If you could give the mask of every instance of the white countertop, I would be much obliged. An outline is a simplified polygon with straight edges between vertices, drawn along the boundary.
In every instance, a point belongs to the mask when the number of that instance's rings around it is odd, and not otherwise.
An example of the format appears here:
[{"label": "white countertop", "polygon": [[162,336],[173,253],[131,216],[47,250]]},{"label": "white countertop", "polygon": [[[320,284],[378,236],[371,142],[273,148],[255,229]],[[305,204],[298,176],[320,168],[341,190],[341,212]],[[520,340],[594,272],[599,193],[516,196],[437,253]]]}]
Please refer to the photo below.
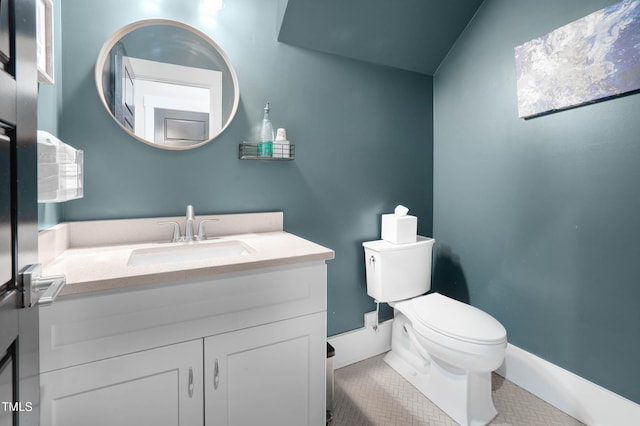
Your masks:
[{"label": "white countertop", "polygon": [[[65,229],[64,238],[49,235],[47,239],[56,243],[46,242],[42,246],[54,244],[60,245],[59,240],[64,239],[62,246],[53,251],[53,255],[40,255],[43,266],[43,276],[65,274],[67,283],[59,295],[66,295],[144,285],[182,279],[202,277],[220,273],[239,272],[252,269],[316,261],[326,261],[334,258],[334,252],[330,249],[278,229],[276,225],[271,231],[261,232],[251,232],[213,237],[206,241],[190,244],[206,244],[231,241],[238,241],[252,248],[251,253],[199,260],[187,260],[147,265],[129,266],[129,258],[134,250],[165,247],[187,243],[149,242],[116,244],[112,241],[107,245],[97,245],[85,244],[78,246],[69,245],[68,241],[73,240],[73,236],[68,236],[69,231]],[[106,221],[100,223],[101,228],[106,228],[127,222],[123,221]],[[158,218],[148,220],[157,223]],[[171,241],[165,238],[158,241]]]}]

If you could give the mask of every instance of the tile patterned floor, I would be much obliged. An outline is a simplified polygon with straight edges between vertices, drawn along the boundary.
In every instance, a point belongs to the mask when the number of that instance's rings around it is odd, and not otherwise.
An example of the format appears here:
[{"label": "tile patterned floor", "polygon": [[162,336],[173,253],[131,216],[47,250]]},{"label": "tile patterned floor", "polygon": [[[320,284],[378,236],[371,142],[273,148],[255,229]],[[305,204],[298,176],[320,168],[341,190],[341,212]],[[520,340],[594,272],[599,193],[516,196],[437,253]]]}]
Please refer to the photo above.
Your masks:
[{"label": "tile patterned floor", "polygon": [[[331,426],[368,426],[373,425],[388,426],[423,425],[445,426],[457,424],[407,382],[383,361],[383,354],[340,369],[335,371],[334,396],[335,404]],[[583,424],[530,393],[498,375],[494,374],[492,378],[492,393],[495,406],[499,413],[490,425],[509,426],[550,426],[581,425]]]}]

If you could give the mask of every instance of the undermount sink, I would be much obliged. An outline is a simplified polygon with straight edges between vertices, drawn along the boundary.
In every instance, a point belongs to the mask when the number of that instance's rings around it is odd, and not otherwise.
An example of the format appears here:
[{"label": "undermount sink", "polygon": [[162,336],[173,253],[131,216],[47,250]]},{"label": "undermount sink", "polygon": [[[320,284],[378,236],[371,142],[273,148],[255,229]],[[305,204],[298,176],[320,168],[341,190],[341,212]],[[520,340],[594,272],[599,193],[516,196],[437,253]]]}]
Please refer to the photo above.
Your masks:
[{"label": "undermount sink", "polygon": [[173,245],[165,247],[146,248],[133,250],[129,258],[127,265],[134,266],[184,262],[187,261],[198,261],[224,257],[246,255],[255,251],[252,248],[239,241],[221,241],[217,242],[198,242],[190,244]]}]

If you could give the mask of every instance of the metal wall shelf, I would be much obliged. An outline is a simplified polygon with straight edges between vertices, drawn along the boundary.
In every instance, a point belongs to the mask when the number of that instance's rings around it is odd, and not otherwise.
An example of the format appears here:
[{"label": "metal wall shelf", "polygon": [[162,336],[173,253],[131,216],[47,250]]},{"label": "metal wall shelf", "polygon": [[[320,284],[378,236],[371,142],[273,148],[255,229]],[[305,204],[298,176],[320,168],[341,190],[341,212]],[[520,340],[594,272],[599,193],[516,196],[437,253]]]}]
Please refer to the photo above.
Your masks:
[{"label": "metal wall shelf", "polygon": [[239,144],[239,159],[246,160],[267,160],[284,161],[293,160],[295,157],[295,145],[291,144],[285,145],[274,142],[271,155],[267,156],[259,155],[258,150],[258,143],[248,143],[244,142],[244,143]]}]

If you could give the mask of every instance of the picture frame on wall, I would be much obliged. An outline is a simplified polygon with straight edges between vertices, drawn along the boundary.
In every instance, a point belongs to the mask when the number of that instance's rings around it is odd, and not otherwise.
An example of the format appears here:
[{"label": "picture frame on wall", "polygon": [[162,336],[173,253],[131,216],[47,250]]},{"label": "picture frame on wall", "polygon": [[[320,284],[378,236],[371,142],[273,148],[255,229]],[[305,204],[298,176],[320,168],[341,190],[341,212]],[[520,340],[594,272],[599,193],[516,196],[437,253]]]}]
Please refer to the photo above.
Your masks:
[{"label": "picture frame on wall", "polygon": [[638,35],[640,31],[640,0],[625,0],[600,10],[523,44],[515,48],[518,106],[520,118],[530,118],[613,98],[640,92],[640,46]]},{"label": "picture frame on wall", "polygon": [[52,0],[37,0],[37,16],[36,20],[37,30],[37,59],[38,79],[39,83],[54,84],[54,60],[53,37],[53,5]]}]

